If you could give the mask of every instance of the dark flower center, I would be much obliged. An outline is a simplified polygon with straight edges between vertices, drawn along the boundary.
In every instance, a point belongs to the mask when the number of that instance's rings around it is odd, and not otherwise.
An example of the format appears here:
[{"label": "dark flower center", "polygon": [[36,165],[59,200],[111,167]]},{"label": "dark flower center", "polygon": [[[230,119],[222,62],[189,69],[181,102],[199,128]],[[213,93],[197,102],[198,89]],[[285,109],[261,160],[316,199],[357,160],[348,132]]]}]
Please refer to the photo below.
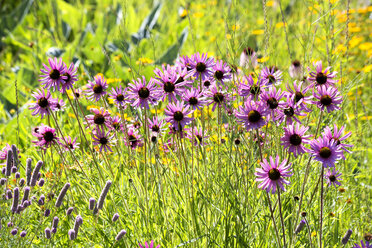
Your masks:
[{"label": "dark flower center", "polygon": [[249,122],[255,123],[261,120],[261,114],[256,110],[251,110],[248,114],[248,118]]},{"label": "dark flower center", "polygon": [[302,92],[297,91],[295,94],[295,101],[296,103],[299,102],[303,97],[304,99],[304,94],[303,96]]},{"label": "dark flower center", "polygon": [[325,106],[329,106],[332,102],[332,98],[328,95],[323,95],[320,99],[321,104]]},{"label": "dark flower center", "polygon": [[294,109],[291,107],[284,109],[284,114],[287,116],[292,117],[294,114]]},{"label": "dark flower center", "polygon": [[197,98],[195,97],[190,97],[189,101],[190,105],[196,105],[198,102]]},{"label": "dark flower center", "polygon": [[100,125],[104,124],[105,120],[105,117],[101,114],[95,114],[94,118],[94,122],[96,125]]},{"label": "dark flower center", "polygon": [[316,82],[320,85],[322,85],[326,83],[327,81],[327,77],[324,73],[320,72],[318,74],[317,72],[316,78]]},{"label": "dark flower center", "polygon": [[183,77],[179,77],[175,83],[176,84],[183,82],[184,82],[184,78]]},{"label": "dark flower center", "polygon": [[179,122],[179,121],[183,120],[184,116],[182,112],[180,111],[176,111],[174,114],[174,119]]},{"label": "dark flower center", "polygon": [[156,136],[152,136],[151,138],[151,142],[155,143],[157,139],[157,137]]},{"label": "dark flower center", "polygon": [[153,125],[151,128],[152,131],[155,132],[159,132],[160,129],[158,125]]},{"label": "dark flower center", "polygon": [[301,144],[302,140],[301,136],[297,134],[292,134],[289,139],[291,144],[295,146],[297,146]]},{"label": "dark flower center", "polygon": [[224,95],[221,93],[218,92],[214,94],[213,99],[216,103],[222,103],[224,100]]},{"label": "dark flower center", "polygon": [[235,145],[238,145],[242,142],[238,139],[234,139],[236,140],[234,141]]},{"label": "dark flower center", "polygon": [[74,94],[76,98],[79,98],[80,97],[80,93],[76,92]]},{"label": "dark flower center", "polygon": [[255,96],[259,94],[260,92],[260,87],[257,85],[252,85],[250,89],[250,93]]},{"label": "dark flower center", "polygon": [[245,47],[244,52],[245,54],[251,56],[253,54],[254,50],[250,47],[246,48]]},{"label": "dark flower center", "polygon": [[336,180],[336,176],[335,175],[331,175],[330,174],[329,179],[331,182],[335,182]]},{"label": "dark flower center", "polygon": [[103,88],[101,84],[95,84],[93,87],[93,91],[95,94],[99,94],[103,92]]},{"label": "dark flower center", "polygon": [[332,153],[329,147],[322,147],[319,152],[319,154],[322,158],[326,159],[330,157]]},{"label": "dark flower center", "polygon": [[141,122],[139,121],[137,121],[133,123],[133,126],[137,129],[141,127]]},{"label": "dark flower center", "polygon": [[37,103],[38,103],[38,105],[42,108],[46,108],[47,107],[49,103],[47,99],[44,97],[43,97],[39,99]]},{"label": "dark flower center", "polygon": [[206,65],[204,63],[200,62],[198,62],[196,66],[197,73],[198,72],[200,72],[201,73],[205,71],[206,69]]},{"label": "dark flower center", "polygon": [[202,136],[198,134],[199,135],[196,135],[197,138],[200,143],[202,142],[203,138]]},{"label": "dark flower center", "polygon": [[109,142],[108,141],[106,137],[102,137],[103,138],[100,138],[99,142],[101,143],[99,144],[105,145]]},{"label": "dark flower center", "polygon": [[59,70],[53,69],[49,72],[49,77],[54,80],[55,80],[59,79],[60,75],[60,74]]},{"label": "dark flower center", "polygon": [[293,67],[299,67],[301,64],[299,60],[295,60],[295,62],[294,60],[292,64],[295,66]]},{"label": "dark flower center", "polygon": [[341,141],[337,138],[332,138],[336,143],[337,146],[341,144]]},{"label": "dark flower center", "polygon": [[273,168],[271,169],[270,169],[268,173],[269,179],[273,180],[274,181],[278,180],[279,179],[281,175],[279,170],[277,168]]},{"label": "dark flower center", "polygon": [[140,97],[140,98],[145,99],[149,97],[150,93],[150,92],[147,87],[142,87],[138,92],[138,93]]},{"label": "dark flower center", "polygon": [[211,81],[205,81],[204,84],[205,87],[209,87],[211,83],[209,82]]},{"label": "dark flower center", "polygon": [[221,80],[223,78],[224,74],[222,71],[218,70],[215,72],[215,76],[217,80]]},{"label": "dark flower center", "polygon": [[74,149],[74,147],[72,143],[67,144],[69,145],[70,149]]},{"label": "dark flower center", "polygon": [[54,135],[53,132],[49,131],[46,131],[43,135],[43,137],[46,142],[50,142],[54,139]]},{"label": "dark flower center", "polygon": [[170,82],[166,82],[163,87],[165,92],[170,93],[174,91],[175,90],[175,86],[174,84]]},{"label": "dark flower center", "polygon": [[116,131],[117,130],[120,128],[120,124],[118,122],[114,122],[113,124],[112,122],[112,125]]},{"label": "dark flower center", "polygon": [[124,95],[123,94],[119,94],[116,96],[116,100],[120,102],[124,100]]},{"label": "dark flower center", "polygon": [[267,104],[269,105],[270,109],[276,109],[278,106],[278,101],[274,98],[272,97],[267,100]]},{"label": "dark flower center", "polygon": [[68,78],[63,80],[66,82],[66,83],[70,81],[71,77],[70,74],[66,73],[65,73],[62,75],[67,77]]},{"label": "dark flower center", "polygon": [[232,73],[236,73],[238,69],[239,68],[235,65],[230,65],[231,71]]},{"label": "dark flower center", "polygon": [[269,81],[269,83],[273,84],[274,82],[275,84],[276,80],[274,76],[273,75],[269,75],[268,77]]}]

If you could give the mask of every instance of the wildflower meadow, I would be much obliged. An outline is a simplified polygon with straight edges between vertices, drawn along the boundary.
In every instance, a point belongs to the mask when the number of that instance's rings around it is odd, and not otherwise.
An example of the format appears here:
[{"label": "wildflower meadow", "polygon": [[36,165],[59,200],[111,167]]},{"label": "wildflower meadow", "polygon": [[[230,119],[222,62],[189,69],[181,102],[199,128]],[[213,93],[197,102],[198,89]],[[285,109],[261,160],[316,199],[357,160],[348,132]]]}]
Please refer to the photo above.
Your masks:
[{"label": "wildflower meadow", "polygon": [[320,248],[333,247],[372,248],[371,99],[372,87],[372,3],[368,0],[263,0],[259,1],[215,0],[198,1],[100,0],[0,0],[0,247],[134,247],[138,248],[199,247],[301,247]]}]

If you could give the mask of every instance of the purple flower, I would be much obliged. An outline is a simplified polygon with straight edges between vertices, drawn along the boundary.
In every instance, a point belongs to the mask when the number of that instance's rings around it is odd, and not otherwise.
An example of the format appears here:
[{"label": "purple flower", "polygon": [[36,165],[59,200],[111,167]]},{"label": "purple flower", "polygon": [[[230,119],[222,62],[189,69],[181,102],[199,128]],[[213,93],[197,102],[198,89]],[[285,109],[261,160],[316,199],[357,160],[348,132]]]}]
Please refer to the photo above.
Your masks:
[{"label": "purple flower", "polygon": [[110,126],[109,126],[111,130],[116,131],[123,131],[124,129],[124,128],[121,118],[117,116],[113,116],[115,117],[110,117]]},{"label": "purple flower", "polygon": [[195,53],[197,54],[194,54],[193,59],[189,62],[192,69],[188,73],[193,76],[198,80],[200,77],[202,81],[203,81],[213,76],[213,72],[214,60],[213,58],[208,58],[208,54],[207,53],[200,55],[199,53]]},{"label": "purple flower", "polygon": [[14,237],[18,232],[19,231],[15,228],[11,230],[11,233]]},{"label": "purple flower", "polygon": [[117,235],[115,238],[116,242],[117,241],[121,240],[126,233],[126,232],[123,228]]},{"label": "purple flower", "polygon": [[309,144],[310,142],[309,137],[311,137],[311,135],[305,135],[304,136],[305,132],[310,128],[302,126],[301,127],[299,123],[294,123],[288,127],[284,127],[284,135],[281,139],[282,143],[281,143],[285,148],[289,148],[289,152],[294,153],[292,154],[296,157],[306,152],[309,152],[310,150],[304,147],[304,144]]},{"label": "purple flower", "polygon": [[330,67],[325,68],[324,72],[323,69],[322,63],[323,62],[319,61],[315,63],[312,63],[316,70],[315,72],[313,71],[309,68],[308,69],[310,73],[309,78],[308,76],[307,80],[313,83],[311,84],[314,86],[332,86],[338,81],[334,79],[337,73],[338,72],[330,72]]},{"label": "purple flower", "polygon": [[299,224],[296,228],[295,230],[295,234],[297,234],[301,232],[304,227],[306,223],[306,221],[305,220],[301,220]]},{"label": "purple flower", "polygon": [[74,240],[76,238],[76,234],[74,229],[70,229],[68,232],[69,238],[70,240]]},{"label": "purple flower", "polygon": [[90,210],[94,210],[94,209],[96,205],[96,201],[92,196],[89,200],[89,208]]},{"label": "purple flower", "polygon": [[259,100],[260,96],[261,93],[262,95],[263,90],[265,87],[264,81],[262,80],[258,80],[256,84],[251,75],[247,76],[244,76],[239,83],[238,92],[240,96],[248,96],[248,99],[255,100]]},{"label": "purple flower", "polygon": [[225,110],[228,110],[227,105],[233,98],[224,90],[223,89],[223,88],[216,85],[213,85],[213,86],[209,88],[209,90],[205,92],[205,96],[209,98],[208,102],[209,106],[213,104],[212,111],[215,111],[216,107],[222,108],[220,107],[224,106]]},{"label": "purple flower", "polygon": [[[343,132],[345,128],[343,125],[338,131],[338,129],[335,123],[334,125],[334,129],[333,134],[329,126],[326,127],[324,131],[324,136],[328,138],[330,141],[332,140],[336,142],[336,146],[341,149],[345,152],[352,153],[346,148],[353,147],[353,145],[343,143],[343,141],[350,137],[352,133],[350,132],[343,136],[342,137],[342,132]],[[345,159],[343,152],[342,154],[342,158]]]},{"label": "purple flower", "polygon": [[114,87],[109,95],[114,101],[114,102],[118,108],[125,109],[126,107],[126,103],[129,103],[130,101],[128,98],[127,92],[127,88],[122,89],[122,87],[120,86],[115,89]]},{"label": "purple flower", "polygon": [[132,127],[131,126],[128,130],[126,140],[125,138],[125,143],[126,145],[131,147],[132,149],[136,149],[138,147],[142,147],[143,145],[143,143],[140,135],[139,135],[137,130]]},{"label": "purple flower", "polygon": [[248,47],[244,49],[240,56],[240,66],[244,68],[254,68],[258,65],[257,60],[257,56],[256,52],[250,47]]},{"label": "purple flower", "polygon": [[367,240],[364,244],[364,240],[363,242],[362,240],[360,245],[356,243],[354,244],[353,248],[372,248],[372,244],[370,244]]},{"label": "purple flower", "polygon": [[10,149],[11,151],[11,146],[7,143],[4,148],[0,151],[0,160],[6,160],[7,158],[7,154]]},{"label": "purple flower", "polygon": [[98,128],[96,129],[104,130],[105,126],[107,129],[110,125],[110,115],[108,111],[103,108],[98,109],[94,108],[92,108],[91,111],[92,113],[93,111],[94,115],[88,115],[85,117],[86,121],[85,124],[92,125],[94,125]]},{"label": "purple flower", "polygon": [[150,79],[149,83],[147,83],[145,78],[143,75],[142,80],[138,77],[137,81],[133,80],[133,84],[129,84],[128,95],[129,99],[133,100],[132,101],[132,106],[137,107],[145,108],[149,109],[149,104],[153,105],[157,103],[159,97],[158,96],[157,90],[153,79]]},{"label": "purple flower", "polygon": [[61,99],[60,100],[56,99],[55,110],[56,111],[64,111],[66,105],[64,101]]},{"label": "purple flower", "polygon": [[259,81],[260,79],[264,85],[268,85],[279,84],[282,80],[282,73],[280,70],[276,70],[276,69],[274,66],[270,68],[267,67],[262,70],[259,77]]},{"label": "purple flower", "polygon": [[152,133],[155,133],[160,134],[163,130],[164,132],[164,120],[159,120],[157,116],[155,116],[151,119],[148,119],[148,126]]},{"label": "purple flower", "polygon": [[97,202],[97,208],[98,210],[103,208],[103,205],[109,190],[112,184],[113,183],[109,180],[108,180],[105,185]]},{"label": "purple flower", "polygon": [[220,61],[216,61],[216,62],[213,68],[214,72],[214,76],[217,81],[223,84],[224,83],[231,79],[232,76],[231,76],[230,72],[231,70],[229,66],[221,60]]},{"label": "purple flower", "polygon": [[174,70],[177,76],[177,79],[175,83],[177,85],[182,83],[183,87],[192,87],[193,81],[191,76],[188,72],[187,68],[186,68],[180,66],[176,66],[175,65]]},{"label": "purple flower", "polygon": [[119,218],[119,214],[117,213],[115,213],[112,218],[112,222],[116,222]]},{"label": "purple flower", "polygon": [[77,100],[78,99],[82,96],[83,96],[83,90],[78,88],[79,89],[75,89],[74,88],[72,97]]},{"label": "purple flower", "polygon": [[191,63],[191,62],[193,59],[193,57],[194,55],[191,56],[192,58],[189,58],[189,57],[185,55],[186,56],[178,57],[176,61],[176,66],[181,68],[182,70],[185,69],[189,72],[190,71],[192,70]]},{"label": "purple flower", "polygon": [[89,83],[85,86],[89,89],[86,91],[87,95],[87,99],[98,101],[100,100],[100,98],[107,94],[106,90],[108,87],[107,83],[103,76],[101,75],[96,75],[93,82],[89,81],[88,80]]},{"label": "purple flower", "polygon": [[51,232],[50,228],[46,227],[48,228],[44,228],[46,229],[44,230],[46,239],[50,239],[51,237]]},{"label": "purple flower", "polygon": [[322,163],[324,167],[334,167],[335,162],[342,156],[342,152],[337,146],[336,142],[333,140],[329,140],[329,138],[325,136],[321,137],[318,138],[310,142],[311,149],[311,153],[315,160],[322,162]]},{"label": "purple flower", "polygon": [[186,91],[182,97],[182,100],[184,100],[186,104],[186,106],[190,106],[194,110],[196,109],[201,110],[201,109],[207,102],[203,96],[203,92],[195,88],[191,88],[191,89]]},{"label": "purple flower", "polygon": [[27,232],[26,231],[22,231],[20,234],[21,239],[22,238],[26,236],[27,234]]},{"label": "purple flower", "polygon": [[301,112],[299,107],[297,106],[299,105],[292,102],[287,100],[284,101],[285,103],[278,113],[276,120],[280,122],[278,123],[283,123],[281,122],[285,121],[287,125],[290,125],[295,121],[299,123],[301,123],[301,121],[296,117],[299,116],[306,116],[306,114]]},{"label": "purple flower", "polygon": [[311,110],[305,105],[309,104],[312,104],[311,99],[314,97],[312,96],[305,96],[308,91],[310,90],[310,86],[306,87],[303,90],[302,87],[303,82],[301,81],[298,85],[296,81],[295,80],[293,84],[294,88],[293,91],[287,84],[287,90],[290,92],[287,92],[287,98],[292,99],[290,100],[300,108],[300,110],[305,110],[306,112],[310,112]]},{"label": "purple flower", "polygon": [[166,121],[170,122],[175,129],[175,130],[179,131],[183,129],[185,125],[189,124],[192,120],[193,118],[187,116],[190,115],[193,111],[194,110],[189,110],[190,106],[184,106],[184,103],[179,101],[180,102],[174,103],[170,103],[168,104],[166,109],[165,110],[166,117]]},{"label": "purple flower", "polygon": [[62,204],[64,198],[67,192],[70,187],[70,183],[66,183],[62,189],[61,190],[57,198],[55,205],[55,207],[59,208]]},{"label": "purple flower", "polygon": [[275,160],[270,155],[270,163],[264,158],[260,164],[262,168],[256,168],[256,172],[255,175],[257,176],[256,181],[261,182],[258,187],[265,190],[269,193],[271,189],[273,195],[276,191],[277,187],[280,187],[285,192],[284,184],[288,184],[291,183],[284,178],[289,178],[292,174],[291,168],[291,163],[288,163],[287,160],[284,160],[280,163],[278,154]]},{"label": "purple flower", "polygon": [[72,214],[74,208],[73,207],[69,207],[66,211],[66,215],[69,216]]},{"label": "purple flower", "polygon": [[159,86],[158,91],[159,96],[161,96],[161,100],[165,100],[168,96],[169,101],[177,101],[176,95],[182,95],[186,82],[181,82],[176,83],[179,77],[178,76],[174,70],[168,64],[166,69],[164,65],[163,66],[163,71],[159,70],[160,69],[155,70],[155,73],[159,76],[156,78],[156,82]]},{"label": "purple flower", "polygon": [[73,139],[69,136],[65,137],[65,139],[66,144],[64,144],[64,146],[66,151],[70,150],[72,151],[78,148],[79,148],[80,143],[77,143],[77,138]]},{"label": "purple flower", "polygon": [[275,120],[275,116],[279,109],[284,107],[284,103],[280,101],[282,97],[283,97],[285,93],[280,90],[282,89],[280,89],[277,91],[275,87],[271,87],[270,86],[269,91],[264,91],[261,96],[261,100],[266,103],[267,107],[267,108],[270,113],[268,116],[271,120]]},{"label": "purple flower", "polygon": [[340,108],[339,106],[342,102],[342,98],[339,93],[337,89],[332,87],[326,86],[321,86],[317,88],[317,92],[314,92],[314,97],[319,100],[317,101],[313,101],[313,103],[323,110],[326,108],[328,112],[329,113],[335,110],[339,110]]},{"label": "purple flower", "polygon": [[329,169],[325,175],[325,179],[326,179],[329,186],[333,185],[335,188],[337,184],[339,186],[342,184],[339,181],[343,180],[339,177],[343,174],[342,173],[338,173],[340,172],[334,168],[332,169],[334,170]]},{"label": "purple flower", "polygon": [[67,67],[65,64],[66,72],[62,75],[66,77],[61,84],[61,88],[59,88],[59,91],[63,93],[65,93],[68,89],[72,89],[73,85],[78,79],[77,75],[76,74],[77,69],[73,63],[72,62],[68,68]]},{"label": "purple flower", "polygon": [[294,60],[289,68],[289,73],[290,77],[296,79],[300,79],[303,75],[303,68],[300,61],[298,60]]},{"label": "purple flower", "polygon": [[207,145],[207,141],[206,141],[209,137],[206,130],[205,129],[203,134],[202,129],[203,128],[199,128],[199,129],[194,127],[194,129],[190,129],[186,137],[192,141],[193,141],[194,146],[202,145],[201,146]]},{"label": "purple flower", "polygon": [[42,119],[45,115],[49,115],[51,110],[52,111],[56,110],[56,105],[58,102],[58,100],[51,97],[51,94],[49,90],[46,91],[38,89],[37,91],[32,94],[32,95],[36,100],[36,102],[31,104],[30,108],[28,109],[34,110],[32,113],[33,116],[40,114]]},{"label": "purple flower", "polygon": [[268,110],[265,103],[262,102],[246,101],[243,106],[240,106],[239,109],[236,114],[237,121],[243,123],[247,131],[254,129],[258,129],[266,124],[265,116],[268,114]]},{"label": "purple flower", "polygon": [[150,243],[149,245],[146,241],[144,244],[141,245],[139,242],[139,248],[159,248],[160,246],[161,245],[156,245],[158,246],[154,247],[154,242],[153,239]]},{"label": "purple flower", "polygon": [[46,149],[52,145],[55,144],[60,144],[59,139],[56,135],[55,129],[48,126],[42,124],[42,125],[38,127],[38,133],[33,133],[33,135],[39,140],[35,141],[31,141],[36,144],[34,145],[39,147],[42,149]]},{"label": "purple flower", "polygon": [[114,135],[110,135],[110,131],[106,132],[100,129],[94,129],[92,134],[94,135],[92,137],[93,141],[93,145],[100,145],[100,153],[104,149],[105,152],[109,151],[112,152],[112,148],[111,150],[110,145],[111,144],[114,137]]},{"label": "purple flower", "polygon": [[41,74],[39,80],[44,87],[44,89],[48,89],[53,88],[53,91],[57,90],[56,89],[60,90],[60,85],[64,84],[67,79],[67,76],[62,75],[65,74],[67,69],[66,68],[64,63],[63,63],[61,57],[58,62],[57,58],[51,59],[53,58],[49,58],[48,60],[49,64],[50,67],[43,63],[44,69],[39,70],[43,73]]}]

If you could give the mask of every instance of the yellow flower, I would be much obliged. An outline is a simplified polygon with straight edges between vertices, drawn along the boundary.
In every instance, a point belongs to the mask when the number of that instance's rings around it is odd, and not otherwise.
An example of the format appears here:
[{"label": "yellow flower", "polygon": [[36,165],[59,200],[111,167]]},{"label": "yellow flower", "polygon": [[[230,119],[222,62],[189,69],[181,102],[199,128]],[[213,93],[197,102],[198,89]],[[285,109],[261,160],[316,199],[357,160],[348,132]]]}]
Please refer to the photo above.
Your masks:
[{"label": "yellow flower", "polygon": [[372,116],[364,116],[359,119],[364,120],[368,120],[368,121],[372,119]]},{"label": "yellow flower", "polygon": [[123,56],[119,54],[119,55],[114,56],[114,60],[117,61],[119,61],[122,57]]},{"label": "yellow flower", "polygon": [[238,23],[237,25],[233,25],[232,28],[233,31],[236,31],[240,29],[240,25]]},{"label": "yellow flower", "polygon": [[9,112],[11,113],[9,114],[14,114],[16,111],[13,109],[12,108]]},{"label": "yellow flower", "polygon": [[311,234],[312,237],[315,237],[317,234],[316,230],[315,232],[314,230]]},{"label": "yellow flower", "polygon": [[256,60],[260,63],[263,63],[269,60],[269,57],[264,57]]},{"label": "yellow flower", "polygon": [[231,39],[231,35],[230,34],[226,34],[226,39],[229,39],[227,40]]},{"label": "yellow flower", "polygon": [[264,19],[263,18],[259,18],[258,20],[257,18],[257,24],[260,25],[264,24]]},{"label": "yellow flower", "polygon": [[260,29],[256,30],[253,30],[252,33],[254,35],[260,35],[264,34],[264,30]]},{"label": "yellow flower", "polygon": [[268,1],[266,4],[266,6],[271,7],[274,5],[274,1]]},{"label": "yellow flower", "polygon": [[371,50],[372,48],[372,42],[366,42],[361,44],[360,43],[359,48],[361,50]]},{"label": "yellow flower", "polygon": [[183,18],[187,16],[188,12],[186,9],[183,9],[181,13],[178,15],[182,18]]},{"label": "yellow flower", "polygon": [[356,33],[361,31],[361,28],[359,27],[353,27],[348,30],[352,33]]},{"label": "yellow flower", "polygon": [[152,59],[146,58],[139,58],[136,62],[136,64],[146,65],[147,64],[152,64],[154,61]]},{"label": "yellow flower", "polygon": [[362,40],[363,42],[363,37],[358,36],[354,36],[349,42],[350,49],[351,48],[353,48],[357,46]]},{"label": "yellow flower", "polygon": [[100,76],[103,77],[105,76],[101,73],[97,73],[96,76]]},{"label": "yellow flower", "polygon": [[72,113],[68,113],[68,116],[71,118],[76,118],[74,114]]},{"label": "yellow flower", "polygon": [[202,18],[204,15],[205,14],[201,12],[197,12],[193,14],[193,17],[198,18]]},{"label": "yellow flower", "polygon": [[276,28],[280,28],[284,26],[284,25],[287,26],[287,23],[282,24],[284,23],[282,22],[280,22],[275,25]]},{"label": "yellow flower", "polygon": [[368,65],[365,66],[365,68],[364,66],[362,70],[366,73],[367,73],[371,71],[372,71],[372,64]]}]

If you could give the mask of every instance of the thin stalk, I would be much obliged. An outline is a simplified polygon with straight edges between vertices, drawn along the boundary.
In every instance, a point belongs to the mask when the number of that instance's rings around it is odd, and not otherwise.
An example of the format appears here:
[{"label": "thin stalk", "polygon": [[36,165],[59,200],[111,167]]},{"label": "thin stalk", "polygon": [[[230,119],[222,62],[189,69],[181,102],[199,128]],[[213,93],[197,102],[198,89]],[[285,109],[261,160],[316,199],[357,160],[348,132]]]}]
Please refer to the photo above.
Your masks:
[{"label": "thin stalk", "polygon": [[321,175],[321,185],[320,202],[320,222],[319,239],[319,248],[322,248],[322,233],[323,215],[323,203],[324,199],[323,195],[324,179],[323,181],[324,173],[324,166],[322,166]]},{"label": "thin stalk", "polygon": [[286,247],[285,231],[284,225],[284,221],[281,209],[282,207],[280,195],[280,189],[278,184],[277,186],[278,201],[279,205],[279,210],[281,221],[282,230],[283,234],[283,239],[284,247]]}]

